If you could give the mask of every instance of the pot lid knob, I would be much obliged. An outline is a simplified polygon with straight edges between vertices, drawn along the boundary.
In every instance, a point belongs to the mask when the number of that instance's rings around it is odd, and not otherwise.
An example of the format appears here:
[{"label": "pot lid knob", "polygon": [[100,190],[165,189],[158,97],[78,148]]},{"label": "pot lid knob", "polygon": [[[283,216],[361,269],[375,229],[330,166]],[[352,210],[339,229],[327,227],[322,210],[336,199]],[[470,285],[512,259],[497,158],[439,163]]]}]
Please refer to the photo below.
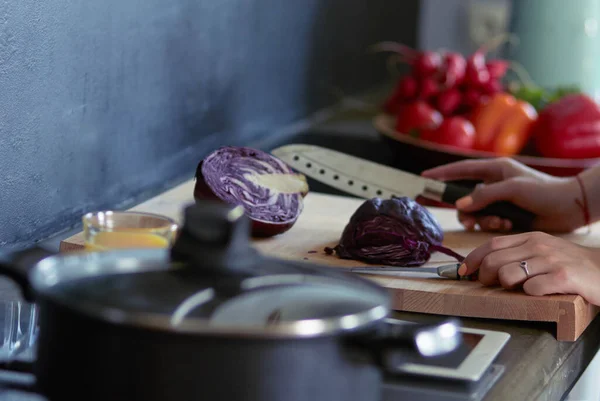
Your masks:
[{"label": "pot lid knob", "polygon": [[217,271],[221,273],[250,273],[257,259],[257,253],[250,245],[249,240],[251,229],[250,220],[244,213],[243,207],[220,202],[208,201],[199,201],[185,208],[184,213],[184,223],[180,233],[171,250],[171,260],[179,262],[187,262],[191,268],[207,271]]},{"label": "pot lid knob", "polygon": [[244,209],[240,206],[231,205],[209,201],[192,205],[185,208],[184,213],[184,227],[194,239],[205,244],[209,244],[215,246],[225,245],[231,242],[239,241],[247,243],[250,230],[249,221],[244,214]]}]

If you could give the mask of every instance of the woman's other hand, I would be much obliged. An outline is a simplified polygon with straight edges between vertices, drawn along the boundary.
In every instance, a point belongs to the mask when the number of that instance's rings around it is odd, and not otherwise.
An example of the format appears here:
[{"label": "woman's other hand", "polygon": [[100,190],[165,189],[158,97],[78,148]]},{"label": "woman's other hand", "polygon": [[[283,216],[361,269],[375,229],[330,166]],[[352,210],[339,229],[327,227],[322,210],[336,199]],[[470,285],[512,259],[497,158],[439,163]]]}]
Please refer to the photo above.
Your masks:
[{"label": "woman's other hand", "polygon": [[472,213],[496,201],[508,201],[536,214],[533,229],[548,232],[570,232],[584,225],[585,220],[580,207],[575,200],[581,198],[581,190],[575,177],[561,178],[548,175],[508,158],[465,160],[437,167],[423,172],[422,176],[442,181],[457,180],[469,180],[482,181],[469,196],[463,197],[456,202],[459,220],[466,229],[472,230],[478,225],[484,231],[508,231],[512,229],[512,222],[495,216],[475,217]]},{"label": "woman's other hand", "polygon": [[[471,274],[478,271],[479,281],[486,285],[500,285],[508,290],[522,286],[527,294],[538,296],[553,294],[578,294],[594,305],[600,305],[600,250],[581,246],[566,240],[540,232],[528,233],[496,237],[474,250],[465,258],[464,263],[459,270],[460,275]],[[527,271],[520,265],[522,261],[526,262]]]}]

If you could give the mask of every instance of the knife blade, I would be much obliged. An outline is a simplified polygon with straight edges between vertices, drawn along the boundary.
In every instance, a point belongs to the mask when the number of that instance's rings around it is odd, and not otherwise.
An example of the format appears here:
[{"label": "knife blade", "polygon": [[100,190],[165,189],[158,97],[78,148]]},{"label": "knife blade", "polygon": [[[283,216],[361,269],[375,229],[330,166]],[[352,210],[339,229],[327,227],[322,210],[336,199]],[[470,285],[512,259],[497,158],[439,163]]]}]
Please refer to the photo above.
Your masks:
[{"label": "knife blade", "polygon": [[385,266],[368,266],[353,268],[349,270],[354,273],[379,274],[389,274],[398,272],[405,273],[403,272],[412,273],[429,273],[438,275],[440,277],[456,280],[467,280],[472,281],[477,279],[477,275],[475,274],[467,276],[460,276],[458,273],[458,268],[460,267],[460,263],[453,263],[451,264],[441,265],[437,267],[407,267]]},{"label": "knife blade", "polygon": [[442,277],[454,279],[459,279],[460,277],[457,272],[460,265],[455,263],[436,267],[407,267],[385,266],[371,266],[352,268],[349,270],[354,273],[393,273],[397,272],[420,273],[431,273]]},{"label": "knife blade", "polygon": [[[426,198],[452,205],[460,198],[471,193],[472,189],[423,177],[371,161],[319,146],[302,144],[290,144],[273,149],[271,153],[305,175],[330,186],[362,198],[369,199],[374,197],[387,198],[405,196],[414,199],[420,195]],[[473,214],[480,216],[496,216],[511,220],[514,228],[518,230],[530,230],[536,215],[509,202],[501,201],[489,205]]]}]

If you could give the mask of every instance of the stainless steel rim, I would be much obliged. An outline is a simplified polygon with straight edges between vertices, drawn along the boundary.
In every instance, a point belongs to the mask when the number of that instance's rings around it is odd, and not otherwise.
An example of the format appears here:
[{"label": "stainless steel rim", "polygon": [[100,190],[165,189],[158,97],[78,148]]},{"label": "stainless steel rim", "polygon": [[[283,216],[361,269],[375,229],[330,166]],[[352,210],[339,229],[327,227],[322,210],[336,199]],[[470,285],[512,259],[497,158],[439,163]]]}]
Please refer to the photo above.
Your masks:
[{"label": "stainless steel rim", "polygon": [[[353,278],[352,284],[377,300],[377,305],[358,313],[326,319],[310,319],[281,323],[254,328],[245,326],[211,326],[207,320],[195,318],[183,318],[154,313],[129,312],[95,303],[75,300],[52,290],[57,285],[74,280],[112,274],[138,273],[167,270],[173,266],[167,249],[145,249],[92,253],[81,253],[49,257],[39,262],[31,271],[29,279],[34,291],[47,299],[101,320],[115,324],[151,329],[174,333],[236,337],[273,338],[309,338],[357,331],[384,320],[389,315],[388,295],[384,289],[360,277]],[[249,279],[244,287],[252,288],[295,283],[309,283],[313,285],[341,285],[341,281],[333,278],[310,275],[296,274],[292,275],[268,276]],[[197,303],[210,298],[210,292],[200,291],[197,295]]]}]

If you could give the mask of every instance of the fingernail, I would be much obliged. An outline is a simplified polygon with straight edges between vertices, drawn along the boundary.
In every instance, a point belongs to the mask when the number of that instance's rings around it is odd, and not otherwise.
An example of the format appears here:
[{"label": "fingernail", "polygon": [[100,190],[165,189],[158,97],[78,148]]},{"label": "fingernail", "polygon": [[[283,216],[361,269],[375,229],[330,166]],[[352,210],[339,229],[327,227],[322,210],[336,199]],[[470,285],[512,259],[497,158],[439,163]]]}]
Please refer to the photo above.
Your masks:
[{"label": "fingernail", "polygon": [[463,209],[469,207],[473,202],[473,198],[469,195],[468,195],[457,200],[455,204],[458,209]]},{"label": "fingernail", "polygon": [[472,230],[475,228],[476,220],[471,218],[465,218],[462,223],[468,230]]},{"label": "fingernail", "polygon": [[458,269],[458,271],[457,271],[460,276],[464,276],[466,274],[467,270],[467,267],[463,262]]},{"label": "fingernail", "polygon": [[497,229],[501,227],[502,221],[497,217],[493,217],[492,219],[491,217],[489,224],[490,228],[495,229]]}]

